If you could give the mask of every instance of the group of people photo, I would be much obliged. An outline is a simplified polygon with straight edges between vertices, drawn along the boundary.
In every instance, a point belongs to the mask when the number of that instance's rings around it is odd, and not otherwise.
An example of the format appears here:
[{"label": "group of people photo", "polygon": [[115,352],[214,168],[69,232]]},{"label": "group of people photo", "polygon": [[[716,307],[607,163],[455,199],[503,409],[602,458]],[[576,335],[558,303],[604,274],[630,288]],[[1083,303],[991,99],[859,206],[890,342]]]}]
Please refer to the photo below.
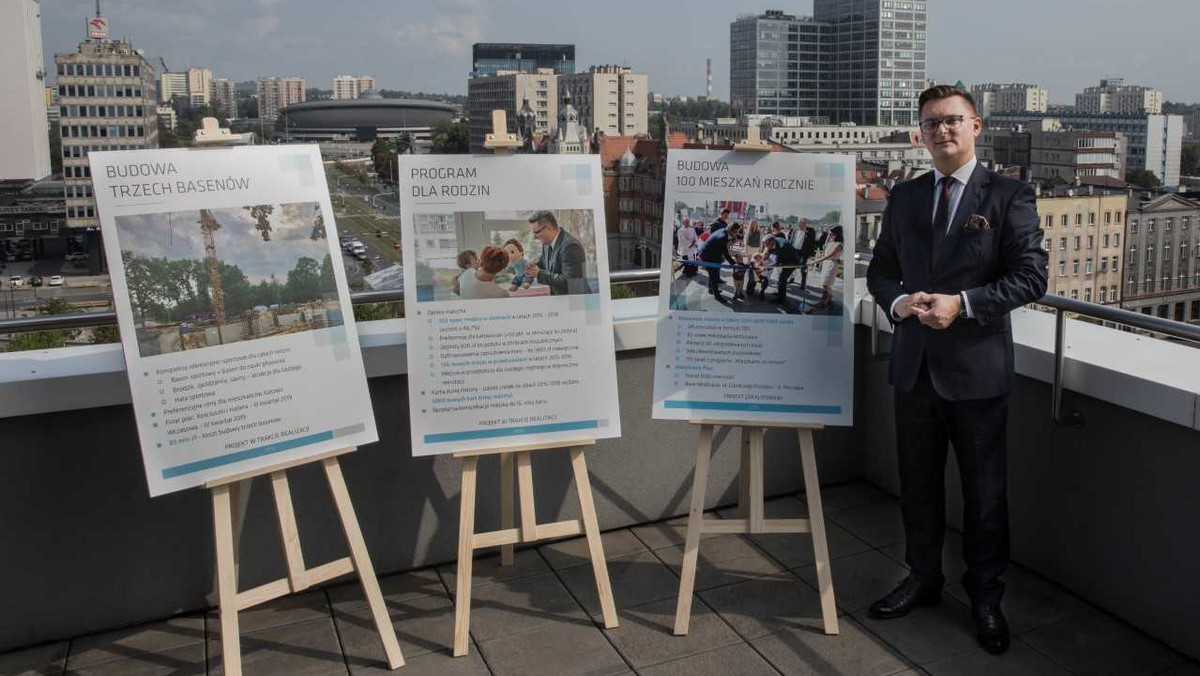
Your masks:
[{"label": "group of people photo", "polygon": [[721,207],[715,218],[706,218],[702,210],[677,204],[678,217],[674,228],[671,308],[685,310],[718,310],[738,312],[839,315],[843,312],[841,301],[844,237],[842,226],[837,223],[837,212],[828,212],[834,217],[820,219],[820,227],[808,217],[735,220],[729,207]]}]

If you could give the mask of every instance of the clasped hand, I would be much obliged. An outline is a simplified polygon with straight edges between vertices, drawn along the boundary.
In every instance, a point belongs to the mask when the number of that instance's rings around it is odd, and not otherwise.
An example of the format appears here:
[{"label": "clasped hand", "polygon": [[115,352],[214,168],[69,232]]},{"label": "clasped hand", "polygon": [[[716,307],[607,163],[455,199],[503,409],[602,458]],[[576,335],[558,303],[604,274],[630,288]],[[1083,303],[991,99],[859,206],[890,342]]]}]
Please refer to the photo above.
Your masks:
[{"label": "clasped hand", "polygon": [[525,266],[524,272],[525,276],[530,277],[536,279],[537,276],[540,269],[536,264],[530,263]]},{"label": "clasped hand", "polygon": [[962,298],[957,294],[932,294],[924,292],[914,292],[897,304],[896,314],[902,320],[915,315],[923,325],[936,329],[944,329],[952,325],[957,318],[962,306]]}]

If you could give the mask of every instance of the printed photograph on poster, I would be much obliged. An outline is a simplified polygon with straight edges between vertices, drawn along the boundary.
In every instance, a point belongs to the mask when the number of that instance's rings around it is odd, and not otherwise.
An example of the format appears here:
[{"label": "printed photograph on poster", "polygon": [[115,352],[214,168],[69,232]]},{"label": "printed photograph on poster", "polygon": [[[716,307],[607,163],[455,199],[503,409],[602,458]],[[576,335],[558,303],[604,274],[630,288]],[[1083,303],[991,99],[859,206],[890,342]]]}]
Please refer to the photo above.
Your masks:
[{"label": "printed photograph on poster", "polygon": [[599,290],[594,213],[588,209],[533,210],[513,211],[468,211],[445,213],[415,213],[413,219],[417,282],[417,302],[423,302],[592,294]]},{"label": "printed photograph on poster", "polygon": [[693,199],[674,202],[673,264],[671,270],[669,309],[721,313],[809,314],[838,316],[842,314],[844,230],[840,205],[774,199],[766,202]]},{"label": "printed photograph on poster", "polygon": [[262,204],[231,208],[165,212],[119,216],[114,219],[120,236],[121,258],[142,358],[342,325],[343,320],[321,208],[316,202],[288,204]]}]

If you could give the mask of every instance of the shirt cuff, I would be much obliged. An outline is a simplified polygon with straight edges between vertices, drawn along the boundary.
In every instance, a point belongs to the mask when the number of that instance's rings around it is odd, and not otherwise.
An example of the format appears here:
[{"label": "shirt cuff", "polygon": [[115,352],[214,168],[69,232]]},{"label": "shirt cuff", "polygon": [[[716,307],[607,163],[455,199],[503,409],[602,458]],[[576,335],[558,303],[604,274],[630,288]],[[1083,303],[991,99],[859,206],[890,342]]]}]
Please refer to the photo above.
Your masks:
[{"label": "shirt cuff", "polygon": [[897,322],[902,320],[896,315],[895,310],[897,304],[902,300],[910,296],[910,294],[901,294],[895,299],[889,308],[888,314],[893,320]]},{"label": "shirt cuff", "polygon": [[966,315],[969,318],[974,318],[974,314],[970,303],[968,294],[964,291],[960,291],[960,296],[962,300]]}]

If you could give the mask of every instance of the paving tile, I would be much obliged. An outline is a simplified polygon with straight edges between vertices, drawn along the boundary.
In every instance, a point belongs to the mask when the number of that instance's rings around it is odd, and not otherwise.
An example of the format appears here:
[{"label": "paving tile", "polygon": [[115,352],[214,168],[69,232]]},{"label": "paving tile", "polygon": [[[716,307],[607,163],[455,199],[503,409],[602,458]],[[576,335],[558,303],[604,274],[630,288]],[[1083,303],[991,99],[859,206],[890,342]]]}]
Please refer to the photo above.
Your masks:
[{"label": "paving tile", "polygon": [[[683,545],[686,541],[688,516],[681,516],[667,521],[636,526],[630,528],[631,532],[650,549],[655,550],[667,547]],[[705,512],[705,519],[720,518],[719,514],[715,512]],[[706,533],[702,536],[702,540],[707,540],[721,535],[716,533]]]},{"label": "paving tile", "polygon": [[[319,590],[289,595],[243,611],[238,613],[240,633],[244,635],[266,629],[331,617],[331,610],[324,590]],[[208,639],[220,638],[220,625],[219,610],[213,609],[207,613],[205,619]]]},{"label": "paving tile", "polygon": [[188,615],[125,629],[73,639],[67,667],[71,669],[80,669],[110,661],[137,658],[150,654],[163,652],[188,645],[203,644],[205,640],[205,620],[203,615]]},{"label": "paving tile", "polygon": [[[379,578],[378,582],[386,600],[402,600],[415,596],[439,596],[448,598],[448,594],[440,576],[434,568],[394,574]],[[367,607],[361,584],[357,579],[349,583],[329,588],[328,593],[333,611],[346,612]]]},{"label": "paving tile", "polygon": [[756,639],[750,643],[781,673],[791,675],[817,675],[834,674],[841,675],[882,676],[906,669],[910,663],[901,655],[877,637],[867,631],[853,619],[846,617],[839,621],[840,631],[839,635],[830,635],[805,629],[790,629]]},{"label": "paving tile", "polygon": [[[448,597],[430,595],[411,595],[403,599],[387,601],[390,618],[405,658],[453,648],[454,606]],[[349,664],[361,666],[386,663],[386,656],[369,608],[364,605],[354,610],[335,612],[335,620],[343,651]]]},{"label": "paving tile", "polygon": [[[694,589],[698,591],[783,572],[783,567],[750,542],[748,537],[740,535],[724,535],[702,542],[699,551]],[[684,546],[659,549],[654,552],[669,568],[676,577],[680,577]]]},{"label": "paving tile", "polygon": [[458,658],[454,657],[450,651],[430,653],[412,657],[405,653],[405,665],[400,670],[394,671],[388,669],[386,664],[382,663],[360,666],[354,662],[350,662],[350,673],[354,676],[381,676],[385,675],[400,676],[492,676],[476,646],[472,645],[468,655]]},{"label": "paving tile", "polygon": [[836,522],[874,547],[884,547],[905,541],[904,529],[899,502],[894,500],[849,509],[830,514],[828,518]]},{"label": "paving tile", "polygon": [[[811,534],[770,534],[750,536],[754,543],[787,568],[794,568],[814,563],[815,559]],[[831,558],[835,560],[847,556],[870,550],[871,546],[827,517],[826,522],[826,539]]]},{"label": "paving tile", "polygon": [[992,655],[981,649],[968,651],[946,659],[926,664],[924,668],[934,676],[956,676],[962,674],[969,674],[973,676],[1069,676],[1070,673],[1016,638],[1007,652],[1002,655]]},{"label": "paving tile", "polygon": [[[959,584],[967,569],[962,552],[963,542],[962,535],[956,531],[947,529],[944,536],[942,560],[943,575],[948,585]],[[902,565],[906,565],[905,541],[881,549],[881,551]]]},{"label": "paving tile", "polygon": [[[472,585],[476,587],[497,582],[550,573],[551,569],[535,548],[514,551],[514,562],[512,566],[502,566],[499,552],[490,553],[481,557],[476,557],[473,563]],[[438,566],[438,571],[451,594],[455,593],[457,563]]]},{"label": "paving tile", "polygon": [[[905,568],[875,549],[838,559],[830,564],[837,606],[844,612],[851,613],[867,609],[871,604],[891,591],[905,575]],[[795,570],[796,574],[815,589],[819,589],[815,564]]]},{"label": "paving tile", "polygon": [[480,642],[541,628],[551,628],[565,624],[594,625],[587,615],[553,573],[523,578],[474,588],[472,596],[471,635]]},{"label": "paving tile", "polygon": [[824,631],[819,596],[814,589],[789,573],[775,575],[701,592],[697,595],[724,619],[739,635],[748,640],[789,628],[808,629],[815,631]]},{"label": "paving tile", "polygon": [[[807,505],[802,501],[804,497],[799,498],[792,496],[782,496],[764,501],[764,518],[778,519],[791,518],[802,518],[807,517]],[[737,512],[738,506],[732,506],[717,510],[716,514],[724,519],[733,519],[740,518]]]},{"label": "paving tile", "polygon": [[[638,605],[666,598],[673,598],[678,594],[679,581],[661,561],[649,550],[634,555],[608,559],[607,564],[616,609]],[[586,611],[598,621],[602,614],[597,593],[593,568],[589,565],[566,569],[558,572],[563,582]]]},{"label": "paving tile", "polygon": [[630,664],[638,669],[660,663],[679,659],[690,655],[741,642],[740,638],[711,610],[703,602],[693,601],[688,634],[684,636],[673,635],[677,599],[672,598],[635,607],[620,609],[620,627],[606,631],[607,637]]},{"label": "paving tile", "polygon": [[62,673],[67,655],[68,642],[64,641],[0,654],[0,676],[39,676]]},{"label": "paving tile", "polygon": [[137,657],[102,662],[79,668],[70,667],[65,673],[74,676],[205,676],[206,670],[205,643],[201,642],[154,653],[145,653]]},{"label": "paving tile", "polygon": [[[592,563],[586,537],[579,537],[542,546],[539,550],[551,568],[558,570]],[[601,539],[606,558],[616,558],[646,551],[647,547],[627,528],[603,533]]]},{"label": "paving tile", "polygon": [[[823,510],[826,515],[868,505],[885,502],[896,501],[896,498],[868,482],[860,481],[828,487],[822,487],[821,492]],[[804,500],[804,495],[800,494],[800,499]]]},{"label": "paving tile", "polygon": [[[1013,633],[1020,634],[1052,624],[1075,613],[1087,610],[1089,606],[1070,593],[1028,571],[1018,568],[1011,568],[1002,578],[1006,587],[1002,600],[1002,609]],[[967,605],[971,603],[969,597],[961,584],[947,586],[946,592]]]},{"label": "paving tile", "polygon": [[1066,618],[1052,625],[1038,629],[1023,635],[1022,639],[1038,651],[1073,672],[1088,674],[1117,674],[1132,676],[1139,674],[1155,674],[1184,662],[1183,658],[1172,650],[1123,623],[1099,611],[1087,610]]},{"label": "paving tile", "polygon": [[549,631],[529,631],[479,643],[479,649],[492,673],[498,676],[533,674],[554,674],[558,676],[614,676],[628,671],[628,666],[596,626],[590,625],[566,624]]},{"label": "paving tile", "polygon": [[[279,626],[241,635],[241,645],[243,673],[247,676],[286,674],[290,676],[323,676],[327,674],[346,674],[346,666],[332,618],[323,618],[316,620]],[[223,654],[221,640],[209,640],[208,645],[209,676],[224,675]]]},{"label": "paving tile", "polygon": [[779,676],[777,672],[760,656],[746,644],[738,644],[638,670],[640,676],[724,676],[730,674],[741,676]]},{"label": "paving tile", "polygon": [[939,606],[918,608],[904,617],[885,620],[870,618],[865,610],[853,615],[854,619],[899,651],[908,659],[921,665],[969,651],[983,650],[977,646],[974,627],[967,608],[953,599],[945,599]]}]

